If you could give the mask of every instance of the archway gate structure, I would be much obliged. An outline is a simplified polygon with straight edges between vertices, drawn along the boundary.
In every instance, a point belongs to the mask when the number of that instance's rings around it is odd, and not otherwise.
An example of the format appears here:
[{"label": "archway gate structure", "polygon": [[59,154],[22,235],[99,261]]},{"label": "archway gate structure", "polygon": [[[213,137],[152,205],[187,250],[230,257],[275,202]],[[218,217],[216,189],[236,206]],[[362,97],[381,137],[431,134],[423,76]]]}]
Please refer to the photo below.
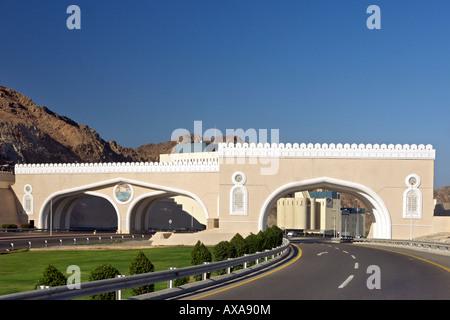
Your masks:
[{"label": "archway gate structure", "polygon": [[48,164],[15,165],[16,181],[12,187],[23,208],[23,213],[40,228],[46,228],[49,224],[49,214],[52,213],[52,226],[65,226],[69,220],[70,208],[78,198],[88,196],[100,197],[109,201],[116,212],[118,223],[118,233],[137,232],[145,229],[145,217],[154,202],[162,198],[184,196],[195,200],[202,210],[195,218],[211,229],[226,233],[234,232],[249,233],[265,229],[269,211],[278,198],[294,192],[320,188],[353,194],[359,198],[373,215],[374,221],[371,236],[377,238],[410,238],[413,229],[414,237],[442,231],[433,216],[434,204],[433,196],[435,151],[431,145],[288,144],[220,143],[217,152],[207,153],[208,158],[191,160],[151,163]]}]

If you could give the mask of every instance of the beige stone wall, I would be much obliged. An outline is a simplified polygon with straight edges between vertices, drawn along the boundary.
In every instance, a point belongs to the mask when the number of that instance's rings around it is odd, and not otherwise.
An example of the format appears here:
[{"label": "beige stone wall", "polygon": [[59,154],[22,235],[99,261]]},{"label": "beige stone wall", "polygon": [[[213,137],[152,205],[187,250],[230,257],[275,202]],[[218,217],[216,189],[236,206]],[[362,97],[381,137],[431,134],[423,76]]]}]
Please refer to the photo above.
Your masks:
[{"label": "beige stone wall", "polygon": [[334,230],[335,224],[334,218],[336,217],[336,230],[340,230],[340,214],[341,204],[340,199],[332,199],[333,205],[332,207],[327,207],[325,198],[306,198],[296,196],[302,193],[296,193],[295,197],[281,198],[277,201],[277,227],[288,229],[314,230],[318,232],[331,234],[331,231]]},{"label": "beige stone wall", "polygon": [[[211,216],[216,216],[218,187],[218,178],[217,173],[202,173],[200,181],[204,183],[199,183],[199,173],[128,173],[78,174],[41,174],[17,175],[16,183],[12,186],[15,193],[20,200],[25,193],[24,188],[27,183],[33,187],[34,212],[28,216],[28,220],[34,220],[36,225],[42,220],[41,214],[44,203],[53,195],[69,195],[75,192],[82,192],[87,191],[93,193],[101,194],[117,207],[120,215],[120,231],[128,231],[127,220],[127,214],[131,206],[135,206],[139,200],[157,192],[164,192],[165,197],[171,197],[175,195],[195,196],[203,205],[204,211],[204,221]],[[114,200],[113,190],[115,185],[121,181],[124,181],[132,185],[134,190],[133,201],[127,204],[121,204]]]},{"label": "beige stone wall", "polygon": [[4,172],[0,172],[0,224],[12,224],[19,225],[28,222],[26,216],[22,213],[20,208],[19,201],[11,188],[15,181],[15,177],[12,173]]},{"label": "beige stone wall", "polygon": [[[91,165],[86,168],[72,165],[47,168],[20,168],[12,188],[18,200],[23,198],[25,184],[33,186],[34,211],[27,217],[41,223],[44,219],[38,215],[45,213],[43,206],[52,196],[56,201],[83,191],[100,195],[114,204],[120,217],[120,231],[130,230],[130,211],[139,210],[141,202],[161,197],[186,196],[194,199],[204,211],[204,219],[209,228],[218,228],[220,232],[257,233],[263,226],[264,219],[268,212],[267,206],[270,199],[275,201],[284,195],[280,190],[287,191],[290,185],[301,186],[288,192],[302,191],[330,184],[338,191],[345,192],[350,188],[354,194],[365,197],[361,199],[368,209],[377,207],[389,212],[388,220],[392,238],[410,238],[411,223],[415,237],[432,233],[438,230],[448,231],[448,220],[433,218],[434,151],[428,148],[410,149],[405,147],[380,149],[369,147],[357,149],[342,147],[337,149],[329,148],[272,148],[268,146],[260,150],[256,147],[219,149],[218,158],[210,160],[205,159],[186,162],[171,162],[155,164],[105,164],[97,166]],[[403,195],[407,187],[404,180],[411,174],[416,174],[421,178],[422,208],[423,214],[421,219],[403,219]],[[246,211],[238,214],[231,214],[231,191],[239,184],[232,176],[239,171],[247,178],[240,187],[245,189],[244,199]],[[134,197],[130,203],[122,204],[114,200],[113,189],[118,182],[130,183],[134,189]],[[319,185],[312,185],[311,181],[320,181]],[[305,180],[311,185],[304,185]],[[345,181],[345,186],[338,184]]]},{"label": "beige stone wall", "polygon": [[[405,183],[406,177],[413,173],[421,177],[421,184],[419,188],[423,196],[423,218],[419,220],[413,219],[413,226],[417,231],[417,236],[431,233],[433,229],[433,212],[434,208],[433,193],[434,160],[372,159],[271,159],[272,163],[257,158],[257,161],[268,165],[250,163],[256,159],[234,158],[234,161],[225,161],[220,167],[220,227],[227,231],[231,230],[236,223],[248,232],[257,232],[263,202],[277,189],[289,183],[323,177],[327,177],[360,184],[369,188],[379,195],[386,205],[390,213],[393,238],[408,238],[410,233],[405,229],[410,223],[410,219],[403,219],[403,194],[407,187]],[[230,191],[233,185],[231,178],[235,171],[244,172],[247,176],[246,186],[249,194],[248,216],[230,216],[225,213],[229,211]],[[277,166],[276,174],[266,175],[261,174],[262,168]]]}]

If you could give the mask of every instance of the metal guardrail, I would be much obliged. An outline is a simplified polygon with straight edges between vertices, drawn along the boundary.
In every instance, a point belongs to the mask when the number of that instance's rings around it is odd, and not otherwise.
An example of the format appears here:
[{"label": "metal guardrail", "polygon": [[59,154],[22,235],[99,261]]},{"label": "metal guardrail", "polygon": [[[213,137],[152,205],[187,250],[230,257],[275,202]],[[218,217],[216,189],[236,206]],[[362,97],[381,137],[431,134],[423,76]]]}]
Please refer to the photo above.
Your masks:
[{"label": "metal guardrail", "polygon": [[290,241],[283,237],[283,244],[276,248],[263,252],[247,255],[237,258],[211,263],[170,270],[161,271],[143,274],[80,283],[78,289],[66,285],[52,288],[37,290],[0,296],[0,300],[59,300],[74,299],[92,295],[138,287],[155,283],[168,281],[177,279],[211,272],[232,267],[265,258],[270,256],[275,257],[275,255],[281,254],[289,248]]},{"label": "metal guardrail", "polygon": [[[8,239],[0,237],[0,252],[8,252],[23,249],[42,248],[60,246],[88,245],[93,244],[105,244],[123,241],[150,240],[151,235],[132,234],[130,235],[111,235],[98,233],[100,234],[88,234],[80,235],[76,234],[69,236],[62,234],[57,234],[52,236],[46,235],[42,235],[42,237],[38,239],[28,238],[20,238],[8,240]],[[47,239],[42,239],[47,236]]]},{"label": "metal guardrail", "polygon": [[353,242],[369,243],[390,245],[408,247],[419,249],[426,249],[443,251],[449,254],[450,250],[450,243],[442,242],[415,241],[411,240],[387,239],[375,239],[363,238],[361,239],[353,239]]}]

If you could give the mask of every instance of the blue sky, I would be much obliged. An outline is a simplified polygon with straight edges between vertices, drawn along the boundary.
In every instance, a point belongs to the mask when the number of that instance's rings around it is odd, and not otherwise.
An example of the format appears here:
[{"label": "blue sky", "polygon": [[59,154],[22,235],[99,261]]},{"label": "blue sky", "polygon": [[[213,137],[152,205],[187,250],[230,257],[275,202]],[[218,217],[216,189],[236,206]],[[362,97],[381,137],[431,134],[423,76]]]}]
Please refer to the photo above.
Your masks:
[{"label": "blue sky", "polygon": [[[24,93],[37,103],[94,129],[106,140],[115,140],[123,146],[132,147],[170,140],[172,132],[179,127],[194,131],[194,120],[202,121],[203,130],[215,127],[223,132],[227,129],[279,129],[280,142],[432,144],[437,150],[435,186],[450,185],[450,19],[450,2],[445,0],[418,1],[390,0],[179,0],[84,1],[44,0],[35,1],[0,0],[0,84]],[[66,26],[67,6],[77,4],[81,10],[81,30],[69,30]],[[381,12],[381,30],[369,30],[366,25],[368,5],[379,5]]]}]

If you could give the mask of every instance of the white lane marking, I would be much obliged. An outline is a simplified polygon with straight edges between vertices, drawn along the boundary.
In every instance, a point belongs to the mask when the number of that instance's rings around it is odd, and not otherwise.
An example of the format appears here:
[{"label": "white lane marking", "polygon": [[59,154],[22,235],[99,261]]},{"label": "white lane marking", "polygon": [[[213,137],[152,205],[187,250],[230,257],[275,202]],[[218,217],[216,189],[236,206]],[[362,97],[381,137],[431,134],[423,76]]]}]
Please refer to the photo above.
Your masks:
[{"label": "white lane marking", "polygon": [[360,263],[356,262],[354,268],[357,269],[359,268],[359,264]]},{"label": "white lane marking", "polygon": [[354,275],[351,275],[337,288],[341,289],[339,288],[343,288],[353,279]]},{"label": "white lane marking", "polygon": [[328,253],[329,252],[322,252],[317,254],[319,257],[320,255]]},{"label": "white lane marking", "polygon": [[352,258],[356,260],[356,257],[353,255],[351,255]]},{"label": "white lane marking", "polygon": [[348,254],[348,252],[344,250],[342,251],[347,254]]}]

